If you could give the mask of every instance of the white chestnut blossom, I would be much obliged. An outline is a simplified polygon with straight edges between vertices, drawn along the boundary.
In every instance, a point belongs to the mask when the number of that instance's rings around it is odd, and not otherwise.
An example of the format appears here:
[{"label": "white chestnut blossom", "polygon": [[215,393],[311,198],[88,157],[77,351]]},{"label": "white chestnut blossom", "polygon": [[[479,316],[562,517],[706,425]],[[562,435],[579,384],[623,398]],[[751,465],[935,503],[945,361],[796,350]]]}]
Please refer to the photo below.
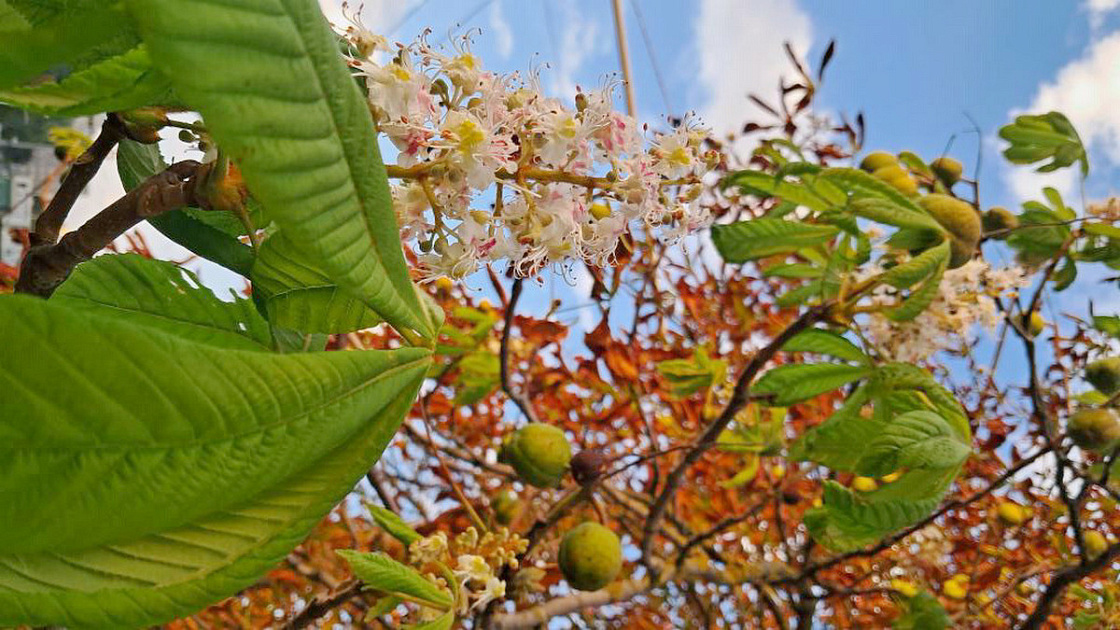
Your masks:
[{"label": "white chestnut blossom", "polygon": [[[940,350],[961,351],[972,341],[977,328],[994,330],[1003,319],[995,303],[998,298],[1011,296],[1020,288],[1028,284],[1028,274],[1016,265],[996,269],[981,259],[973,259],[957,269],[946,270],[941,280],[938,293],[929,306],[913,320],[905,322],[895,322],[880,312],[869,313],[863,330],[873,344],[891,360],[913,363],[927,359]],[[898,299],[891,287],[882,284],[871,295],[872,304],[895,304]],[[882,273],[882,269],[875,265],[868,265],[856,278],[863,279]]]},{"label": "white chestnut blossom", "polygon": [[667,133],[649,133],[632,118],[613,110],[614,83],[608,81],[592,92],[577,90],[571,106],[541,93],[535,73],[525,82],[516,75],[501,75],[486,71],[464,37],[448,52],[429,45],[423,37],[411,45],[389,46],[347,13],[351,26],[342,34],[351,42],[350,66],[367,85],[370,108],[379,129],[400,150],[396,164],[388,166],[394,203],[404,241],[416,250],[423,273],[461,278],[492,262],[507,262],[519,276],[530,276],[553,264],[575,259],[602,266],[611,264],[622,236],[636,231],[672,240],[707,225],[709,218],[697,202],[701,177],[719,156],[703,147],[706,133],[687,118]]}]

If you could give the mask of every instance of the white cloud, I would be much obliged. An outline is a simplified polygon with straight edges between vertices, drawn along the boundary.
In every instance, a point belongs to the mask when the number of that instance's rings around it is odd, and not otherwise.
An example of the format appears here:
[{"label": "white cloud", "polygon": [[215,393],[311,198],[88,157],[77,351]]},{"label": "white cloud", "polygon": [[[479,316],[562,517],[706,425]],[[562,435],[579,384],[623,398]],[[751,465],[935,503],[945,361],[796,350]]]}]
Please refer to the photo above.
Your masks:
[{"label": "white cloud", "polygon": [[696,21],[695,32],[700,68],[700,80],[708,92],[706,104],[700,111],[704,123],[720,134],[737,130],[758,109],[747,100],[747,94],[755,93],[770,101],[776,93],[779,77],[789,72],[791,67],[782,46],[788,40],[798,54],[804,54],[810,46],[812,29],[809,17],[796,2],[787,0],[704,0]]},{"label": "white cloud", "polygon": [[512,30],[506,18],[499,0],[492,3],[490,7],[489,20],[489,24],[492,31],[491,34],[494,38],[495,44],[499,53],[503,59],[508,59],[513,49],[513,35]]},{"label": "white cloud", "polygon": [[[1120,102],[1120,74],[1117,70],[1117,64],[1120,59],[1120,31],[1116,31],[1091,43],[1082,57],[1069,63],[1060,70],[1054,80],[1040,85],[1027,111],[1033,113],[1040,113],[1054,110],[1063,112],[1072,122],[1088,147],[1094,160],[1112,165],[1120,165],[1120,110],[1116,110],[1115,103]],[[1039,188],[1044,185],[1053,185],[1065,195],[1074,192],[1076,177],[1071,171],[1048,175],[1033,173],[1028,168],[1019,167],[1010,171],[1008,182],[1013,192],[1023,200],[1037,197]],[[1093,4],[1117,6],[1120,0],[1094,0]]]},{"label": "white cloud", "polygon": [[559,59],[554,60],[551,85],[552,94],[562,99],[573,97],[577,83],[576,76],[586,61],[595,50],[599,39],[599,25],[579,10],[574,0],[567,0],[554,5],[561,9],[558,21],[564,25],[560,38]]},{"label": "white cloud", "polygon": [[[360,9],[359,17],[364,25],[372,32],[387,36],[391,34],[387,30],[396,26],[412,7],[416,0],[349,0],[350,12]],[[342,0],[318,0],[323,12],[332,24],[338,28],[345,28],[348,24],[341,11]]]},{"label": "white cloud", "polygon": [[1090,15],[1090,21],[1091,27],[1095,30],[1099,28],[1103,22],[1105,15],[1115,10],[1120,7],[1120,0],[1087,0],[1085,6]]}]

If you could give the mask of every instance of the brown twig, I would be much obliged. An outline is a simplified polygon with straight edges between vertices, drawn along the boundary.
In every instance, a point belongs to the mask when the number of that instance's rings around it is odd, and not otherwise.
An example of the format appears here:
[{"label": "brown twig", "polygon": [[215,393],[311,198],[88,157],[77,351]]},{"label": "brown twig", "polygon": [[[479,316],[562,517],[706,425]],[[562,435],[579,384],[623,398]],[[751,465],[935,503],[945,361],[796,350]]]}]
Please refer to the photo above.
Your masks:
[{"label": "brown twig", "polygon": [[352,581],[333,593],[323,598],[318,598],[313,601],[295,617],[284,626],[284,630],[299,630],[310,625],[336,608],[344,604],[360,594],[362,585],[361,581]]},{"label": "brown twig", "polygon": [[127,137],[124,126],[115,115],[110,114],[103,123],[101,132],[89,147],[75,160],[50,203],[37,219],[33,231],[30,236],[32,246],[53,245],[57,240],[62,225],[79,196],[99,169],[105,159],[120,140]]},{"label": "brown twig", "polygon": [[21,267],[21,272],[15,288],[16,292],[49,297],[79,263],[88,260],[122,234],[143,220],[191,204],[194,196],[190,179],[199,167],[199,163],[187,160],[173,165],[164,171],[152,176],[96,215],[80,228],[66,235],[56,244],[52,240],[31,248]]},{"label": "brown twig", "polygon": [[504,315],[504,324],[500,344],[500,377],[502,389],[531,423],[539,421],[528,399],[522,394],[517,393],[512,386],[510,378],[509,355],[509,341],[511,336],[514,313],[523,288],[523,278],[516,278],[513,283]]}]

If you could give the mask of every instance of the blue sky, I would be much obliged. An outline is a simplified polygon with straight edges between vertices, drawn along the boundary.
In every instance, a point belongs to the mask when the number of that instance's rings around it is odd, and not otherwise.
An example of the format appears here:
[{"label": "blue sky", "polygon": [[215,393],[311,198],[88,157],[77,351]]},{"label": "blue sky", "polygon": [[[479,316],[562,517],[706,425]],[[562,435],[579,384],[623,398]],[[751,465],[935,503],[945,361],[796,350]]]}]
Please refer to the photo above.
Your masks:
[{"label": "blue sky", "polygon": [[[1023,168],[1010,169],[1001,162],[996,131],[1018,111],[1060,109],[1070,116],[1090,146],[1094,169],[1085,189],[1092,200],[1114,192],[1120,156],[1120,38],[1120,0],[948,0],[930,1],[862,0],[856,3],[828,0],[623,0],[640,118],[655,125],[667,114],[694,111],[716,131],[736,128],[758,112],[745,98],[750,91],[770,99],[781,75],[791,69],[780,46],[787,40],[815,63],[830,39],[837,39],[837,52],[821,90],[820,106],[831,112],[864,112],[868,122],[867,150],[911,150],[932,158],[956,135],[953,153],[971,170],[976,160],[977,136],[968,130],[970,115],[983,131],[982,195],[984,203],[1010,205],[1035,197],[1043,183],[1055,184],[1075,203],[1081,196],[1069,173],[1046,179]],[[542,86],[556,95],[571,95],[575,85],[595,86],[618,69],[610,0],[366,0],[361,16],[366,25],[397,40],[410,41],[425,27],[433,30],[429,40],[436,43],[469,29],[479,29],[473,48],[488,68],[504,73],[542,67]],[[113,169],[103,169],[84,211],[75,212],[71,226],[120,193]],[[194,265],[210,286],[241,286],[239,279],[211,265]],[[150,230],[146,231],[158,256],[176,259],[186,254]],[[1114,310],[1120,309],[1114,286],[1088,285],[1082,291],[1093,291]],[[344,25],[337,0],[320,0],[331,20]],[[552,279],[539,298],[564,291],[563,280]]]},{"label": "blue sky", "polygon": [[[833,0],[623,0],[640,115],[652,123],[668,112],[696,111],[715,129],[733,128],[755,112],[745,98],[747,91],[771,97],[780,75],[789,71],[780,44],[788,40],[815,61],[830,39],[837,39],[838,51],[821,91],[821,105],[834,112],[864,111],[868,121],[868,149],[909,150],[936,156],[956,133],[955,154],[972,167],[977,143],[966,113],[976,121],[985,135],[982,178],[984,201],[1012,204],[1022,200],[1043,181],[1026,173],[1013,175],[999,163],[995,133],[1016,111],[1059,106],[1069,114],[1093,148],[1096,169],[1087,189],[1092,198],[1113,192],[1109,182],[1120,159],[1120,117],[1102,104],[1120,92],[1120,0],[1030,0],[907,2],[888,0],[841,2]],[[543,86],[567,95],[574,84],[593,86],[618,68],[609,0],[370,1],[361,13],[368,26],[407,41],[426,26],[433,30],[432,41],[443,41],[450,30],[481,29],[474,46],[489,68],[510,72],[547,62]],[[644,22],[666,97],[659,85],[641,27]],[[321,0],[336,20],[338,0]],[[1062,191],[1077,191],[1072,182],[1058,178]]]}]

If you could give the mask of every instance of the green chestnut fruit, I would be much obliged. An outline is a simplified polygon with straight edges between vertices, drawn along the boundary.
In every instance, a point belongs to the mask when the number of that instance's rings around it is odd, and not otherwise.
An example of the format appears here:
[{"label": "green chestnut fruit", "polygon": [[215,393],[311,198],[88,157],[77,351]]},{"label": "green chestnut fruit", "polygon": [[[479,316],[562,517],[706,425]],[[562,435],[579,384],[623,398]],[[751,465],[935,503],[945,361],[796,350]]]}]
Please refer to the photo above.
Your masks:
[{"label": "green chestnut fruit", "polygon": [[950,157],[940,157],[930,162],[929,166],[934,173],[947,188],[951,188],[955,184],[961,179],[963,172],[963,167],[960,162]]},{"label": "green chestnut fruit", "polygon": [[897,164],[893,164],[875,170],[872,175],[895,188],[907,196],[911,196],[917,194],[918,190],[918,185],[916,181],[907,171]]},{"label": "green chestnut fruit", "polygon": [[1085,379],[1099,391],[1107,396],[1111,396],[1120,390],[1120,357],[1111,357],[1092,362],[1087,365],[1085,371]]},{"label": "green chestnut fruit", "polygon": [[1019,226],[1019,220],[1017,216],[1003,207],[997,206],[989,209],[983,214],[982,219],[983,231],[986,233],[999,233],[992,237],[999,240],[1005,239],[1007,235],[1004,231],[1014,229]]},{"label": "green chestnut fruit", "polygon": [[588,591],[599,590],[613,581],[622,567],[621,544],[617,536],[609,529],[595,522],[585,522],[566,532],[561,543],[559,553],[559,566],[565,578],[573,589]]},{"label": "green chestnut fruit", "polygon": [[562,430],[556,427],[542,423],[529,423],[504,439],[499,455],[499,461],[511,465],[524,482],[539,488],[550,488],[558,485],[567,470],[572,456],[570,445]]},{"label": "green chestnut fruit", "polygon": [[934,193],[921,197],[917,202],[949,233],[951,254],[949,268],[958,268],[971,260],[979,244],[982,229],[980,217],[971,205],[952,196]]},{"label": "green chestnut fruit", "polygon": [[1069,418],[1067,424],[1067,431],[1073,442],[1083,449],[1093,451],[1102,451],[1108,449],[1120,441],[1120,419],[1111,409],[1097,408],[1079,410]]},{"label": "green chestnut fruit", "polygon": [[871,153],[864,157],[859,166],[863,170],[869,172],[873,172],[887,166],[898,166],[898,160],[895,155],[882,151],[877,151]]}]

